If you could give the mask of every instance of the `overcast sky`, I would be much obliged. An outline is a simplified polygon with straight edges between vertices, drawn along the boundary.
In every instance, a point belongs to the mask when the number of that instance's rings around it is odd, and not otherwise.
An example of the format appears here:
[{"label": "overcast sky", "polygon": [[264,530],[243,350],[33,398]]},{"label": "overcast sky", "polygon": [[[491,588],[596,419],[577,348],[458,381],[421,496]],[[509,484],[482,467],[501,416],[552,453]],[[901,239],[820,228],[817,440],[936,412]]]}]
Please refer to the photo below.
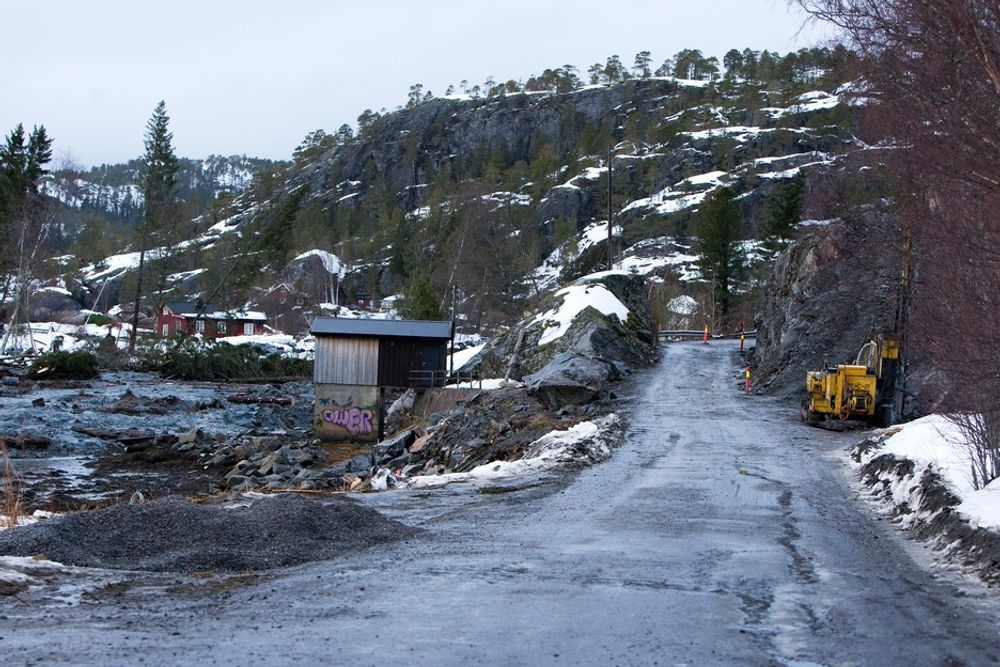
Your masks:
[{"label": "overcast sky", "polygon": [[0,88],[0,133],[6,135],[17,123],[46,125],[58,155],[68,154],[81,165],[119,162],[142,154],[144,125],[157,101],[166,100],[177,155],[241,154],[285,160],[308,131],[321,128],[332,132],[344,122],[352,124],[363,109],[392,109],[405,102],[409,86],[416,82],[441,95],[449,83],[480,83],[488,77],[523,79],[548,67],[576,64],[581,71],[615,53],[630,67],[636,51],[651,50],[656,64],[685,47],[721,57],[731,47],[786,51],[813,45],[823,38],[813,26],[802,29],[803,15],[783,0],[643,0],[548,2],[544,0],[511,0],[446,2],[434,0],[170,0],[160,3],[132,0],[0,0],[4,29],[5,80]]}]

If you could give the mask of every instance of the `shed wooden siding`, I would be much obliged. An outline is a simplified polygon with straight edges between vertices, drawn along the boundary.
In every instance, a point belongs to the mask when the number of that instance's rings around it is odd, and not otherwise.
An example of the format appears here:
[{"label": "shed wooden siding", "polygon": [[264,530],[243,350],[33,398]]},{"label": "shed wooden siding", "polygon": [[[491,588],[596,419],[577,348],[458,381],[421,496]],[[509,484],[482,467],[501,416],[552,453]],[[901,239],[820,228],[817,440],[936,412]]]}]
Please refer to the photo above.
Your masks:
[{"label": "shed wooden siding", "polygon": [[314,380],[317,384],[363,385],[378,386],[379,354],[378,338],[366,337],[316,336],[315,349]]}]

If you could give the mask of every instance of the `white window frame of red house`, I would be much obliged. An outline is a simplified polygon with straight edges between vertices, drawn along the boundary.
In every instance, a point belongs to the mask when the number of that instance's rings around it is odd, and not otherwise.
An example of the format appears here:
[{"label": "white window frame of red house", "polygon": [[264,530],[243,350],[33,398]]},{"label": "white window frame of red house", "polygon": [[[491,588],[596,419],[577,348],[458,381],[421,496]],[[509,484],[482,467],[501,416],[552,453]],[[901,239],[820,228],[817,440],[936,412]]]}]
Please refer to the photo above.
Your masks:
[{"label": "white window frame of red house", "polygon": [[169,333],[170,327],[169,323],[163,323],[162,326],[161,333],[162,337],[169,337]]},{"label": "white window frame of red house", "polygon": [[250,336],[255,335],[255,324],[252,322],[243,322],[243,335]]},{"label": "white window frame of red house", "polygon": [[201,319],[197,319],[195,322],[195,332],[200,334],[204,334],[205,330],[205,321]]},{"label": "white window frame of red house", "polygon": [[222,334],[226,334],[226,323],[223,319],[216,322],[217,328],[217,333]]}]

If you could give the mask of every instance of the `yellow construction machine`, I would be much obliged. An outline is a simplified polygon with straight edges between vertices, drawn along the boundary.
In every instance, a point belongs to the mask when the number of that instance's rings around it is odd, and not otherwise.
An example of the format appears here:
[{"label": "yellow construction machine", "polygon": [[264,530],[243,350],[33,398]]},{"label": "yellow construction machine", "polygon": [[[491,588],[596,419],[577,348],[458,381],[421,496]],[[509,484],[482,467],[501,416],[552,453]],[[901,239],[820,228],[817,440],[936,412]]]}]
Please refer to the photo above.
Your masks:
[{"label": "yellow construction machine", "polygon": [[817,371],[807,371],[806,386],[809,396],[802,404],[801,414],[802,420],[811,425],[821,425],[829,419],[850,420],[861,420],[878,425],[887,426],[895,423],[899,416],[902,396],[902,369],[900,345],[897,339],[879,336],[861,348],[853,364],[843,364]]}]

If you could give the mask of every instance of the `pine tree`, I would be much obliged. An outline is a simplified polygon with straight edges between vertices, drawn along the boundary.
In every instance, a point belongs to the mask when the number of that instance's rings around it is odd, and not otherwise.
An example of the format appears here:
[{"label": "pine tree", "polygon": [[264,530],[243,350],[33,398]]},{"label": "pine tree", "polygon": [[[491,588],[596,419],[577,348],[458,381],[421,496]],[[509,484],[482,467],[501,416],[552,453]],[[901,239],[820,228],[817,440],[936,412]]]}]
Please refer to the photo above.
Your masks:
[{"label": "pine tree", "polygon": [[650,65],[652,61],[651,52],[647,50],[636,53],[633,68],[637,76],[643,78],[649,78],[651,75]]},{"label": "pine tree", "polygon": [[796,226],[800,221],[802,209],[802,200],[805,189],[804,179],[799,175],[789,183],[781,187],[777,193],[775,202],[770,209],[765,231],[765,247],[772,252],[776,252],[786,246],[794,234]]},{"label": "pine tree", "polygon": [[140,302],[147,247],[150,237],[164,225],[170,216],[170,208],[174,202],[176,183],[176,175],[179,165],[172,146],[172,134],[169,130],[169,118],[166,113],[165,102],[161,100],[155,108],[146,126],[144,163],[145,168],[144,187],[144,215],[140,230],[139,253],[132,325],[129,342],[129,352],[134,353],[138,323]]},{"label": "pine tree", "polygon": [[[40,179],[48,172],[44,167],[52,158],[52,139],[48,137],[44,126],[35,126],[25,142],[25,133],[22,124],[18,124],[0,147],[0,273],[5,277],[0,291],[0,305],[12,301],[14,305],[11,324],[25,321],[29,310],[30,287],[37,255],[50,229],[45,213],[44,199],[39,196]],[[9,299],[11,287],[15,289],[13,300]],[[6,337],[1,346],[6,346]]]},{"label": "pine tree", "polygon": [[728,315],[732,299],[732,289],[741,276],[745,265],[745,254],[740,245],[741,212],[732,191],[727,188],[721,188],[708,195],[697,213],[699,235],[697,249],[700,256],[699,267],[703,277],[711,281],[715,301],[723,318]]}]

